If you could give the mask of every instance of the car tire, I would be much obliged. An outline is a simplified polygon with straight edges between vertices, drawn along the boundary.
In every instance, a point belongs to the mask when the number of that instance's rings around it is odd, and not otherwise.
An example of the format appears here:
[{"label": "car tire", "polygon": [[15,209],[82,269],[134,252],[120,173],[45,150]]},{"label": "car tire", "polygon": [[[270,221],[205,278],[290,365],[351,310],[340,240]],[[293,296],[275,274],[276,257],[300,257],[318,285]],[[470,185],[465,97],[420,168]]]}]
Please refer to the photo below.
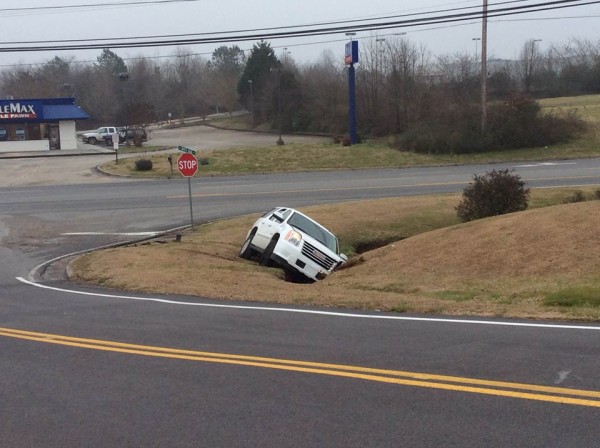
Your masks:
[{"label": "car tire", "polygon": [[88,139],[88,143],[91,144],[95,145],[97,143],[97,139],[95,137],[91,137]]},{"label": "car tire", "polygon": [[252,230],[252,231],[248,236],[242,246],[240,251],[239,256],[244,259],[250,259],[255,251],[251,248],[251,243],[253,239],[256,232],[256,228]]},{"label": "car tire", "polygon": [[271,257],[276,246],[279,238],[279,235],[275,235],[271,240],[262,254],[260,264],[263,266],[269,266],[271,263]]}]

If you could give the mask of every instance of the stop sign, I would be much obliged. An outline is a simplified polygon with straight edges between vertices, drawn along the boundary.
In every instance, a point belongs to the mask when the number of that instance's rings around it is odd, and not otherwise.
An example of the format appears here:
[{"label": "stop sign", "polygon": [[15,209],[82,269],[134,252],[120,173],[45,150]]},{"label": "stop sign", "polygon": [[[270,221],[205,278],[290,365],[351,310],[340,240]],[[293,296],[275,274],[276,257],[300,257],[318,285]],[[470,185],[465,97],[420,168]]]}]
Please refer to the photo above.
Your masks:
[{"label": "stop sign", "polygon": [[185,177],[193,177],[198,169],[198,162],[195,156],[189,153],[183,153],[179,158],[177,164],[178,169],[181,174]]}]

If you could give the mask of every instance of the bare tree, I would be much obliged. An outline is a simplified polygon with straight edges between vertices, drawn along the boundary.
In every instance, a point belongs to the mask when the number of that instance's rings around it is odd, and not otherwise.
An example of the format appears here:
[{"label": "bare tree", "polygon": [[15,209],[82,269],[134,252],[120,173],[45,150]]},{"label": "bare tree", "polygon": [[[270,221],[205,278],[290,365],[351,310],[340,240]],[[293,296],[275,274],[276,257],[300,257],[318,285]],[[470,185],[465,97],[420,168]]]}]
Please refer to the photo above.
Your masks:
[{"label": "bare tree", "polygon": [[348,90],[346,77],[341,60],[329,50],[322,53],[319,59],[316,63],[304,67],[299,70],[299,77],[305,96],[305,100],[310,106],[311,115],[309,128],[315,131],[340,133],[347,129],[348,119]]},{"label": "bare tree", "polygon": [[114,124],[120,125],[125,124],[125,113],[123,109],[125,104],[123,90],[125,86],[119,84],[119,78],[115,76],[109,71],[101,70],[92,66],[86,66],[78,75],[77,85],[78,99],[80,103],[91,116],[94,122],[105,125]]},{"label": "bare tree", "polygon": [[149,59],[144,58],[140,56],[132,59],[130,63],[128,87],[129,116],[131,119],[132,124],[143,124],[158,121],[157,108],[161,103],[164,98],[164,91],[161,87],[160,82],[160,71],[157,65]]},{"label": "bare tree", "polygon": [[450,88],[455,99],[465,101],[471,101],[474,97],[478,95],[480,82],[479,73],[479,61],[472,55],[458,53],[452,56],[446,55],[438,56],[436,65],[438,72],[444,81]]},{"label": "bare tree", "polygon": [[359,62],[356,72],[356,99],[358,120],[361,124],[360,127],[370,133],[377,125],[378,121],[377,119],[379,111],[377,110],[378,82],[378,62],[379,56],[376,37],[372,39],[361,41]]},{"label": "bare tree", "polygon": [[181,121],[191,114],[205,115],[207,111],[206,91],[203,87],[207,79],[207,72],[206,61],[201,58],[192,56],[190,50],[178,49],[171,62],[167,63],[165,69],[165,84],[167,92],[168,103]]},{"label": "bare tree", "polygon": [[534,39],[530,39],[525,42],[521,51],[520,62],[520,74],[523,88],[525,92],[531,92],[536,72],[539,68],[540,64],[540,52],[537,44],[538,40]]},{"label": "bare tree", "polygon": [[388,127],[389,132],[399,133],[406,129],[411,121],[415,121],[420,118],[421,112],[420,108],[426,87],[424,80],[429,64],[429,52],[422,46],[413,45],[407,38],[392,38],[386,42],[386,75],[388,89],[384,92],[384,98],[387,98],[387,116],[393,118],[393,122]]},{"label": "bare tree", "polygon": [[2,74],[2,87],[3,97],[28,98],[33,98],[41,96],[40,86],[36,81],[33,70],[30,67],[25,66],[21,67],[16,67],[8,71],[4,71]]}]

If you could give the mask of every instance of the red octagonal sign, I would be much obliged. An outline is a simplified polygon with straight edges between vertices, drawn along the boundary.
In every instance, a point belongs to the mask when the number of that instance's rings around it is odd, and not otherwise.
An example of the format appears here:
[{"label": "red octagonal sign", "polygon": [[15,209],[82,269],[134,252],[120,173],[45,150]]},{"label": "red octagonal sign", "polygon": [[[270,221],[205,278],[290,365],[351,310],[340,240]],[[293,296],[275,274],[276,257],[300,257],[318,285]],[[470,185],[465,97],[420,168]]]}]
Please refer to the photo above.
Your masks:
[{"label": "red octagonal sign", "polygon": [[193,177],[196,173],[198,169],[198,162],[195,156],[189,153],[183,153],[179,158],[177,164],[178,169],[181,174],[185,177]]}]

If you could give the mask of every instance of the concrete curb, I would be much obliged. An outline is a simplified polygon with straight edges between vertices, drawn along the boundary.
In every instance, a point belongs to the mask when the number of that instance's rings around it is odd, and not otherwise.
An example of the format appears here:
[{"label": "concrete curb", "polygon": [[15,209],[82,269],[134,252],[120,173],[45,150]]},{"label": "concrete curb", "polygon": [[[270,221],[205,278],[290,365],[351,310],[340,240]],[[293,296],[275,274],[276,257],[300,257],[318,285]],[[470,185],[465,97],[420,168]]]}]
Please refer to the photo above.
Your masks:
[{"label": "concrete curb", "polygon": [[72,150],[64,150],[64,152],[59,151],[30,152],[31,153],[21,152],[12,152],[0,153],[0,159],[16,159],[39,158],[68,157],[90,156],[109,155],[114,155],[114,151],[106,151]]}]

